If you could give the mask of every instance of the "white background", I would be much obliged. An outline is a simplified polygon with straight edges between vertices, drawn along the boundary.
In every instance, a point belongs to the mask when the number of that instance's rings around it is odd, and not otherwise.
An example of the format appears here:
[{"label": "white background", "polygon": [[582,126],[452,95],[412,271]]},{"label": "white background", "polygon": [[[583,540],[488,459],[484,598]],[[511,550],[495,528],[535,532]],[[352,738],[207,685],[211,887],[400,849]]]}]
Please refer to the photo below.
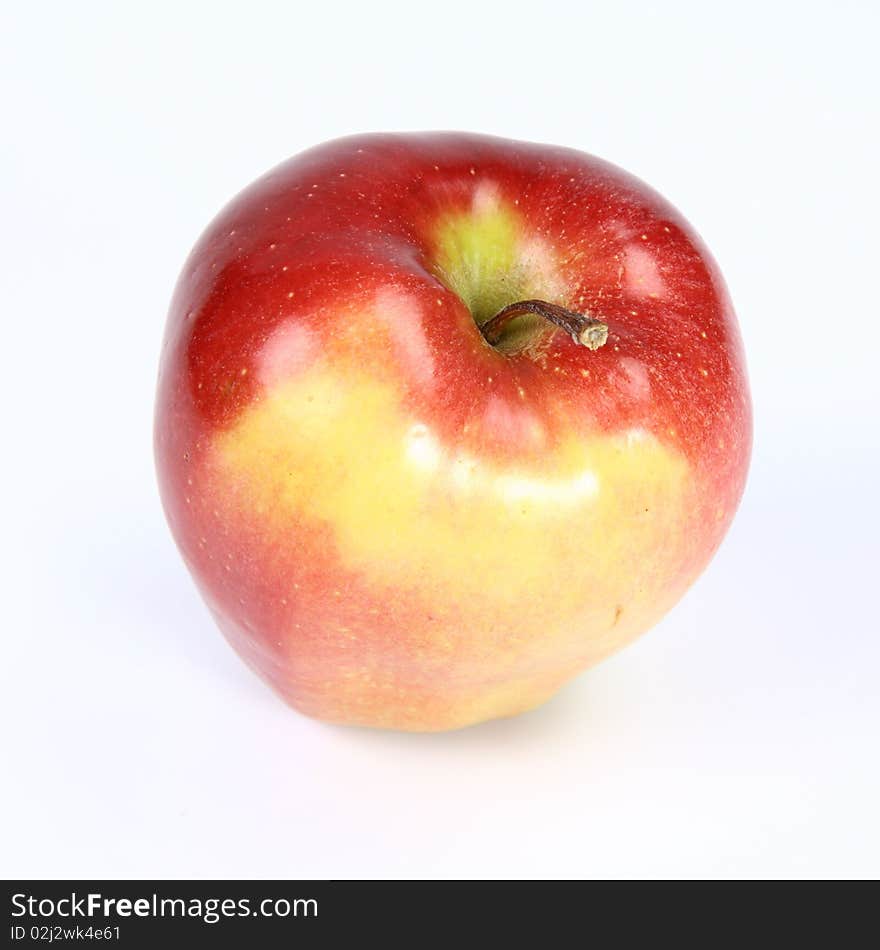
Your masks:
[{"label": "white background", "polygon": [[[878,637],[878,252],[878,8],[875,3],[458,3],[17,4],[2,30],[3,144],[0,152],[3,452],[2,778],[0,873],[10,877],[858,876],[880,875],[880,641]],[[734,528],[708,571],[660,627],[533,714],[436,737],[322,726],[288,710],[238,661],[215,629],[171,541],[157,499],[151,453],[152,398],[163,323],[173,283],[192,242],[223,203],[268,167],[311,144],[354,131],[459,128],[578,147],[610,159],[650,182],[678,206],[704,236],[727,275],[747,343],[756,413],[756,445],[749,486]]]}]

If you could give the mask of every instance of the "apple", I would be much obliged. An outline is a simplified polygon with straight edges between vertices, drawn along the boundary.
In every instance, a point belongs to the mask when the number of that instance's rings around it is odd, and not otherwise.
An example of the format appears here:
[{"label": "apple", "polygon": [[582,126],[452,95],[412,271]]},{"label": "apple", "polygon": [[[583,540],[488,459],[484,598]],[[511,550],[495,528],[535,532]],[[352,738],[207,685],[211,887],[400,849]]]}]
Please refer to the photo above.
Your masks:
[{"label": "apple", "polygon": [[684,218],[651,188],[614,166],[578,151],[466,134],[368,134],[334,141],[297,155],[248,187],[210,224],[186,262],[171,304],[161,362],[155,423],[155,448],[161,496],[174,537],[219,627],[244,660],[297,710],[325,721],[409,730],[445,730],[534,708],[577,674],[647,630],[672,607],[706,565],[728,528],[744,487],[751,446],[751,413],[742,346],[732,305],[717,266]]}]

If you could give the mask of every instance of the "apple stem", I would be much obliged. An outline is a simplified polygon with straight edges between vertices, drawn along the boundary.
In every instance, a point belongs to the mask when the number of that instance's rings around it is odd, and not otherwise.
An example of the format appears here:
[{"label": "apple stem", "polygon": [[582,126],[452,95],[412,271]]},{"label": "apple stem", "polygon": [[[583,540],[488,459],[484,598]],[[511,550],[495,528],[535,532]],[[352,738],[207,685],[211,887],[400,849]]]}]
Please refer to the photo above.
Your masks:
[{"label": "apple stem", "polygon": [[493,317],[480,327],[482,334],[492,346],[498,343],[505,327],[512,318],[528,313],[536,314],[569,333],[576,344],[585,346],[594,352],[607,342],[609,328],[605,323],[594,318],[542,300],[532,299],[513,303],[504,307]]}]

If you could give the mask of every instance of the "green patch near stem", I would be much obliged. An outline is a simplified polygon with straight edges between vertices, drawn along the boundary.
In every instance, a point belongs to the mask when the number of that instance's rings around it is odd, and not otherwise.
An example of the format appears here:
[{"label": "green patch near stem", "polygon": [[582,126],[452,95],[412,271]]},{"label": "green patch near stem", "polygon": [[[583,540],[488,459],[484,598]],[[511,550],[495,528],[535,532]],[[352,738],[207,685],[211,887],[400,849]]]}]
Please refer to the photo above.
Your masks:
[{"label": "green patch near stem", "polygon": [[437,233],[435,267],[438,278],[464,301],[478,325],[482,325],[504,307],[523,298],[541,295],[540,278],[522,250],[523,225],[518,215],[497,201],[485,208],[464,211],[444,216],[438,224]]}]

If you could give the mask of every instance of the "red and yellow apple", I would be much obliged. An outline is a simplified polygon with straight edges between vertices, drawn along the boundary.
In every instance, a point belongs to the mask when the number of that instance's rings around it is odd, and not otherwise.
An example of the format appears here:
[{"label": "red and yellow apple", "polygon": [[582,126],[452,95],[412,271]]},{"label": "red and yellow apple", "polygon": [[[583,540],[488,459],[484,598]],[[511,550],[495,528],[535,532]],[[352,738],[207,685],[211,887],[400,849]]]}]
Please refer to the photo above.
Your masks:
[{"label": "red and yellow apple", "polygon": [[733,309],[718,269],[694,231],[674,208],[641,182],[602,160],[570,150],[464,134],[390,134],[343,138],[294,157],[247,188],[209,226],[186,263],[171,304],[160,372],[154,441],[162,500],[182,555],[223,632],[240,655],[298,711],[332,722],[416,730],[444,730],[522,711],[542,703],[569,679],[648,629],[679,599],[717,549],[741,497],[750,453],[751,415],[742,349]]}]

